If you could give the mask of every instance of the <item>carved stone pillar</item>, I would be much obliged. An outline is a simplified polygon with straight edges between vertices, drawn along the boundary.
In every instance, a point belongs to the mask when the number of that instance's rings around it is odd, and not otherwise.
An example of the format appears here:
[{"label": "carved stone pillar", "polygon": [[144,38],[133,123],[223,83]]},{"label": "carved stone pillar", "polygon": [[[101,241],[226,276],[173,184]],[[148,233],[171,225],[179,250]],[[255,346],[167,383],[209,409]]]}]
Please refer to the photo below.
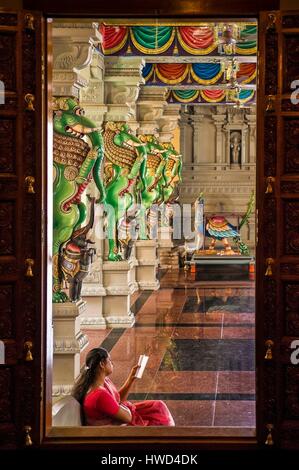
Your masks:
[{"label": "carved stone pillar", "polygon": [[[103,267],[104,245],[104,232],[103,228],[104,222],[103,209],[103,205],[96,205],[95,210],[95,217],[93,233],[93,239],[95,242],[96,253],[97,257],[95,262],[92,264],[90,272],[84,280],[81,293],[84,300],[86,300],[88,304],[88,311],[86,311],[80,316],[82,328],[95,329],[101,329],[106,328],[106,322],[103,316],[103,298],[106,294],[106,291],[103,285]],[[91,195],[94,196],[97,190],[93,184],[91,189],[92,189]]]},{"label": "carved stone pillar", "polygon": [[106,291],[106,295],[103,299],[103,313],[107,327],[116,328],[127,328],[133,326],[135,319],[130,307],[131,294],[135,291],[135,281],[132,277],[133,267],[134,262],[131,260],[127,261],[105,261],[103,264],[103,284]]},{"label": "carved stone pillar", "polygon": [[246,117],[248,123],[249,137],[249,154],[248,163],[254,164],[256,161],[256,115],[254,114],[247,114]]},{"label": "carved stone pillar", "polygon": [[[53,80],[54,96],[74,96],[78,98],[81,106],[84,110],[86,115],[100,127],[107,108],[104,104],[104,89],[103,85],[104,71],[104,59],[101,53],[93,47],[102,39],[97,30],[92,24],[83,25],[75,29],[67,23],[53,29],[54,45],[54,67]],[[84,280],[82,288],[82,295],[88,304],[88,309],[84,309],[80,316],[82,328],[105,328],[106,324],[102,314],[102,296],[106,294],[102,282],[103,236],[98,234],[102,231],[103,215],[100,207],[96,205],[95,210],[95,220],[92,239],[94,239],[97,256],[96,262],[92,264],[90,272]],[[88,188],[88,194],[97,198],[99,194],[93,181]]]},{"label": "carved stone pillar", "polygon": [[104,99],[104,81],[105,67],[103,55],[97,51],[92,51],[91,60],[89,67],[80,73],[84,76],[88,83],[88,86],[81,88],[79,97],[81,106],[85,109],[85,114],[98,125],[100,126],[104,119],[104,115],[107,110]]},{"label": "carved stone pillar", "polygon": [[184,164],[191,164],[193,156],[193,124],[191,127],[190,119],[190,115],[185,113],[181,113],[181,119],[179,123],[180,129],[180,150],[182,154]]},{"label": "carved stone pillar", "polygon": [[99,42],[99,38],[96,31],[91,24],[81,24],[79,28],[73,29],[69,23],[53,25],[53,96],[71,96],[79,99],[80,89],[88,85],[89,81],[85,74],[82,71],[88,67],[92,60],[93,46]]},{"label": "carved stone pillar", "polygon": [[159,129],[159,142],[164,143],[171,142],[174,136],[173,131],[177,128],[180,117],[180,113],[181,105],[171,105],[167,104],[163,109],[163,113],[162,118],[158,119]]},{"label": "carved stone pillar", "polygon": [[79,316],[85,313],[87,303],[81,300],[76,302],[59,303],[53,304],[53,325],[54,343],[53,347],[54,351],[53,360],[53,386],[52,393],[55,400],[65,395],[69,395],[73,386],[74,381],[80,372],[80,354],[88,343],[88,337],[84,335],[80,329],[80,320]]},{"label": "carved stone pillar", "polygon": [[[158,254],[161,268],[172,266],[173,262],[173,255],[172,251],[173,245],[173,231],[170,222],[171,204],[163,204],[161,208],[161,220],[158,232]],[[177,128],[180,116],[181,105],[166,105],[163,110],[163,116],[158,120],[159,126],[159,141],[162,143],[168,143],[172,141],[174,135],[173,131]]]},{"label": "carved stone pillar", "polygon": [[[105,122],[111,121],[116,122],[124,121],[128,123],[134,134],[138,126],[136,119],[136,101],[139,94],[139,85],[145,82],[141,73],[144,62],[143,58],[133,57],[106,57],[105,62],[104,93],[107,110],[104,117]],[[103,302],[103,315],[107,325],[118,325],[132,326],[132,321],[130,310],[130,296],[138,287],[136,280],[136,266],[135,249],[133,246],[130,261],[110,262],[104,262],[104,285],[106,292],[106,296]],[[126,287],[122,286],[121,291],[123,293],[114,299],[113,295],[118,296],[117,281],[123,281],[126,276],[128,283]],[[104,259],[108,253],[106,241]],[[112,311],[115,306],[117,311],[114,316]]]},{"label": "carved stone pillar", "polygon": [[[166,129],[166,117],[163,121],[163,111],[166,110],[167,104],[165,100],[166,88],[162,87],[156,87],[141,87],[137,103],[137,118],[139,125],[137,132],[138,135],[155,135],[158,139],[160,126],[164,126],[165,133],[168,134],[172,127]],[[156,289],[160,286],[156,276],[157,266],[157,259],[153,260],[153,253],[156,255],[158,243],[156,239],[157,235],[158,219],[158,211],[153,211],[149,210],[147,214],[151,221],[151,224],[154,228],[150,234],[151,240],[142,240],[137,242],[136,249],[137,266],[136,267],[136,279],[140,289]],[[171,132],[170,136],[173,136]]]},{"label": "carved stone pillar", "polygon": [[164,108],[167,104],[165,100],[166,88],[162,87],[150,86],[145,87],[141,87],[137,103],[137,119],[139,123],[139,127],[137,130],[137,134],[158,135],[159,125],[159,119],[161,119],[163,115]]},{"label": "carved stone pillar", "polygon": [[[88,302],[88,309],[80,316],[82,328],[95,329],[99,329],[106,328],[106,323],[102,314],[103,297],[106,293],[102,281],[103,276],[102,269],[104,248],[103,227],[104,219],[102,205],[95,204],[95,218],[92,237],[95,243],[96,253],[96,261],[92,264],[90,272],[83,282],[82,291],[82,297]],[[85,111],[85,114],[99,126],[102,124],[104,115],[108,108],[104,103],[104,90],[103,81],[105,69],[104,68],[104,57],[97,51],[93,51],[90,64],[88,68],[84,69],[81,73],[88,80],[88,86],[81,89],[79,94],[80,104]],[[92,182],[88,189],[88,194],[97,198],[99,194],[94,182]]]},{"label": "carved stone pillar", "polygon": [[160,285],[156,275],[157,268],[158,264],[157,253],[157,244],[156,240],[138,240],[136,243],[136,256],[137,260],[136,273],[136,279],[140,290],[157,290]]},{"label": "carved stone pillar", "polygon": [[193,115],[194,139],[194,163],[198,163],[202,161],[202,154],[201,156],[202,150],[201,139],[203,138],[204,140],[204,136],[201,135],[201,126],[204,118],[204,114],[197,114],[197,113]]},{"label": "carved stone pillar", "polygon": [[224,148],[223,141],[224,134],[223,133],[223,126],[225,122],[225,115],[221,114],[215,114],[217,115],[213,115],[214,122],[216,129],[216,153],[215,157],[216,159],[216,163],[221,163],[219,164],[227,163],[224,158],[225,158]]},{"label": "carved stone pillar", "polygon": [[145,82],[141,73],[144,62],[143,58],[135,57],[109,57],[105,59],[105,73],[104,82],[105,102],[107,106],[107,111],[105,115],[105,121],[127,121],[134,132],[137,128],[136,119],[136,101],[139,94],[139,85]]}]

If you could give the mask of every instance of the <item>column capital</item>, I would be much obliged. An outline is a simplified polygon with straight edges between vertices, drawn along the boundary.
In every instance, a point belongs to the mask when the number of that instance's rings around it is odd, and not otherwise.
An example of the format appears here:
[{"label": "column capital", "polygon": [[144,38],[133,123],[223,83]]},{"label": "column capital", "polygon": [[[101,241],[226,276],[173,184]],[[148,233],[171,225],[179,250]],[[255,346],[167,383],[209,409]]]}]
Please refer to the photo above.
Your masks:
[{"label": "column capital", "polygon": [[141,72],[142,68],[144,65],[144,59],[139,57],[109,57],[105,59],[105,75],[104,79],[105,85],[105,102],[107,105],[107,112],[105,116],[105,121],[134,121],[136,114],[136,109],[135,105],[139,92],[139,87],[144,81]]},{"label": "column capital", "polygon": [[159,129],[159,138],[160,142],[168,142],[172,141],[174,135],[173,132],[177,127],[180,119],[180,113],[181,105],[172,105],[166,104],[163,109],[163,113],[162,118],[158,119]]},{"label": "column capital", "polygon": [[[91,63],[95,46],[99,43],[99,39],[95,30],[92,24],[81,25],[75,29],[75,34],[72,25],[65,23],[53,27],[53,49],[54,53],[53,60],[53,96],[72,96],[78,98],[80,89],[88,85],[88,79],[82,73]],[[72,35],[70,35],[70,28],[72,28]],[[97,52],[98,56],[101,53]]]},{"label": "column capital", "polygon": [[139,122],[139,127],[137,131],[138,134],[158,134],[159,125],[158,120],[162,117],[163,113],[164,107],[167,104],[165,98],[166,93],[167,89],[165,87],[151,86],[141,86],[140,91],[137,103],[137,119]]}]

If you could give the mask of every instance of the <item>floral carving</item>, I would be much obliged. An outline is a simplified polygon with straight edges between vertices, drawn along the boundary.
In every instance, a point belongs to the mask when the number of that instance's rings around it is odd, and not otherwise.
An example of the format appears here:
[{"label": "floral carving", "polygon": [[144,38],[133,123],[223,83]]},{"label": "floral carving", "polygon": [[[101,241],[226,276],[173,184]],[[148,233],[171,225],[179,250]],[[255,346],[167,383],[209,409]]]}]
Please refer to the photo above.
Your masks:
[{"label": "floral carving", "polygon": [[284,15],[282,18],[282,26],[285,28],[299,28],[299,15]]},{"label": "floral carving", "polygon": [[299,283],[287,283],[284,287],[284,301],[286,316],[286,334],[292,336],[299,335]]},{"label": "floral carving", "polygon": [[15,248],[15,207],[13,202],[4,201],[0,203],[0,255],[10,255],[14,254]]},{"label": "floral carving", "polygon": [[0,397],[0,423],[6,423],[12,420],[11,410],[13,405],[12,401],[13,399],[11,387],[11,372],[9,368],[0,369],[0,388],[1,392]]},{"label": "floral carving", "polygon": [[4,339],[11,338],[12,334],[12,325],[14,309],[14,291],[12,285],[8,285],[2,284],[0,287],[0,303],[1,307],[0,314],[0,338]]},{"label": "floral carving", "polygon": [[272,257],[276,250],[276,229],[277,231],[276,222],[276,212],[275,199],[272,197],[268,197],[264,199],[263,214],[263,225],[262,229],[264,233],[263,240],[264,255],[265,259],[268,257]]},{"label": "floral carving", "polygon": [[281,184],[281,191],[287,193],[299,193],[299,181],[282,181]]},{"label": "floral carving", "polygon": [[265,118],[264,127],[264,172],[265,176],[276,176],[276,169],[277,147],[276,141],[277,137],[277,118],[274,116],[268,116],[268,114]]},{"label": "floral carving", "polygon": [[291,93],[291,84],[293,81],[298,79],[299,73],[299,34],[293,34],[285,36],[286,47],[284,47],[284,93]]},{"label": "floral carving", "polygon": [[0,12],[0,25],[3,26],[16,26],[17,24],[17,14]]},{"label": "floral carving", "polygon": [[287,275],[298,275],[299,277],[299,264],[289,263],[291,264],[282,264],[281,267],[281,273]]},{"label": "floral carving", "polygon": [[[292,103],[292,102],[289,97],[288,99],[282,99],[281,106],[282,111],[287,112],[298,112],[299,110],[299,102],[298,104]],[[298,97],[297,95],[296,97]]]},{"label": "floral carving", "polygon": [[278,72],[277,74],[278,66],[278,39],[277,34],[273,29],[269,29],[266,35],[266,59],[265,82],[265,95],[277,95],[277,78]]},{"label": "floral carving", "polygon": [[32,53],[33,50],[35,50],[35,30],[29,32],[24,30],[23,35],[23,61],[22,59],[23,67],[23,94],[31,93],[35,90],[36,84],[36,67],[35,54]]},{"label": "floral carving", "polygon": [[286,369],[286,379],[285,377],[286,383],[285,391],[286,399],[286,418],[291,419],[299,419],[299,369],[293,366],[287,366]]},{"label": "floral carving", "polygon": [[276,395],[276,375],[277,371],[273,363],[266,363],[264,368],[263,389],[264,397],[263,408],[264,422],[275,422],[277,414],[276,409],[277,405],[275,397]]},{"label": "floral carving", "polygon": [[274,337],[275,333],[276,313],[277,309],[276,300],[276,292],[277,286],[275,280],[270,278],[266,278],[263,283],[264,301],[264,327],[265,337],[269,338]]},{"label": "floral carving", "polygon": [[289,117],[284,119],[284,139],[285,167],[285,171],[289,173],[299,173],[299,118],[291,118]]},{"label": "floral carving", "polygon": [[299,255],[299,202],[288,201],[284,203],[285,223],[285,253],[288,254]]},{"label": "floral carving", "polygon": [[16,50],[16,41],[15,36],[7,32],[2,31],[0,34],[0,79],[5,85],[5,91],[16,91],[16,56],[15,58]]},{"label": "floral carving", "polygon": [[15,133],[15,122],[13,119],[9,118],[0,117],[0,144],[1,148],[6,150],[1,152],[0,159],[0,172],[7,173],[15,173],[15,169],[16,149],[15,144],[16,140]]}]

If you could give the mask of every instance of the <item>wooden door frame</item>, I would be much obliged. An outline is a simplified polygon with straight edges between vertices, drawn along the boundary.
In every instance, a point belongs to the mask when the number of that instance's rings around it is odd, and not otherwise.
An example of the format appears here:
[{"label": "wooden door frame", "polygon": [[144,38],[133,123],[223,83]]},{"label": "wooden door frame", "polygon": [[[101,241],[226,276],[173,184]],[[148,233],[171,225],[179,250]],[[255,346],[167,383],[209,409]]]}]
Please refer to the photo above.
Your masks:
[{"label": "wooden door frame", "polygon": [[[127,450],[136,443],[170,445],[190,446],[195,444],[201,448],[213,448],[252,449],[264,443],[265,437],[264,420],[258,423],[258,439],[236,438],[203,438],[195,435],[191,436],[184,433],[177,437],[171,437],[168,431],[161,437],[161,430],[153,434],[147,429],[143,429],[142,436],[135,437],[133,429],[118,430],[117,435],[113,437],[104,431],[99,439],[97,428],[81,428],[79,433],[71,428],[51,429],[46,425],[45,416],[50,417],[49,398],[51,392],[45,388],[45,373],[51,365],[50,352],[45,350],[46,338],[49,342],[51,325],[46,318],[46,291],[47,287],[45,270],[47,265],[46,254],[44,251],[40,269],[43,273],[41,285],[41,323],[42,327],[41,336],[41,359],[43,383],[43,398],[41,404],[41,425],[38,445],[50,448],[58,447],[64,444],[76,444],[77,448],[92,448],[96,444],[99,450],[99,443],[104,449],[107,444],[117,444],[118,450],[122,444]],[[257,0],[245,3],[234,0],[227,7],[222,1],[212,0],[202,5],[197,2],[180,2],[175,0],[171,3],[172,15],[169,15],[169,4],[164,6],[164,2],[160,0],[144,1],[141,9],[139,0],[134,0],[128,5],[112,8],[106,4],[99,6],[88,0],[83,3],[75,2],[66,2],[62,8],[60,2],[47,0],[43,4],[42,16],[45,20],[50,17],[121,17],[153,17],[190,18],[195,20],[205,17],[246,17],[251,16],[258,17],[261,10],[273,10],[277,8],[278,1],[265,0],[261,2]],[[265,353],[264,346],[264,331],[260,328],[257,339],[256,361],[261,361]],[[257,206],[261,207],[263,199],[261,195],[264,189],[264,172],[260,170],[257,182],[257,189],[260,193],[257,197]],[[44,191],[40,211],[44,210],[43,225],[39,238],[45,240],[46,227],[47,199]],[[44,118],[43,127],[44,138],[43,149],[43,161],[45,166],[47,151],[46,135],[49,116],[44,109],[43,114]],[[257,119],[264,119],[264,93],[260,92],[257,105]],[[24,2],[25,8],[40,10],[40,3],[34,0],[28,0]],[[264,278],[264,262],[259,264],[257,271],[257,286]],[[47,187],[47,175],[43,169],[41,190]],[[263,321],[258,316],[258,312],[263,313],[263,306],[258,298],[257,321]],[[258,409],[260,414],[264,404],[264,396],[258,402]],[[260,385],[265,385],[264,377],[258,373],[258,381]],[[263,158],[262,150],[257,140],[259,153]],[[43,25],[44,31],[42,37],[45,37],[45,21]],[[46,48],[44,48],[44,60],[46,56]],[[263,222],[260,218],[259,228]],[[263,61],[263,54],[259,59]],[[257,247],[260,254],[261,247]],[[263,295],[261,290],[259,295]]]},{"label": "wooden door frame", "polygon": [[[153,444],[159,437],[159,442],[175,445],[176,444],[181,444],[183,440],[188,443],[195,442],[200,445],[210,447],[210,446],[222,448],[223,445],[245,449],[253,448],[258,445],[256,437],[246,437],[204,436],[200,428],[192,427],[159,428],[159,429],[145,427],[140,429],[132,427],[126,428],[102,428],[100,437],[98,428],[91,427],[73,428],[51,428],[50,424],[51,418],[47,413],[46,428],[48,430],[43,440],[43,445],[48,446],[53,446],[53,440],[57,441],[62,440],[70,443],[75,441],[83,444],[87,438],[90,443],[97,444],[120,444],[125,440],[128,445],[132,445],[137,442],[145,444]],[[47,362],[47,369],[52,368],[49,356]],[[49,318],[47,322],[49,326],[52,320]],[[51,409],[46,402],[47,410]],[[201,19],[202,17],[195,17],[193,19]],[[171,16],[173,20],[179,18]]]}]

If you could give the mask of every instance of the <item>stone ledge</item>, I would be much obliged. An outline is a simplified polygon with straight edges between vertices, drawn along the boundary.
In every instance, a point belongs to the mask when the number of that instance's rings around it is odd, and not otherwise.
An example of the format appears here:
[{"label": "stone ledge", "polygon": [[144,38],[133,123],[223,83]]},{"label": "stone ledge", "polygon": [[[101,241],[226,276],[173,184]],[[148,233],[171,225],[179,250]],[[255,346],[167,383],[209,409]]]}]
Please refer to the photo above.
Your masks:
[{"label": "stone ledge", "polygon": [[137,266],[157,266],[158,264],[158,259],[156,258],[154,259],[148,259],[150,260],[144,259],[139,259],[138,262]]},{"label": "stone ledge", "polygon": [[105,317],[99,316],[100,317],[93,316],[89,316],[91,317],[84,317],[80,318],[81,322],[81,324],[80,322],[81,328],[91,329],[106,329],[106,322],[104,318]]},{"label": "stone ledge", "polygon": [[57,303],[53,303],[53,318],[54,320],[66,318],[74,318],[80,315],[85,311],[87,307],[87,302],[81,299],[76,302]]},{"label": "stone ledge", "polygon": [[104,296],[106,295],[106,291],[104,287],[101,285],[88,283],[82,286],[82,288],[81,295],[85,297],[92,296]]},{"label": "stone ledge", "polygon": [[150,239],[146,240],[137,240],[136,243],[136,247],[138,250],[138,247],[156,247],[157,243],[157,240],[153,240]]},{"label": "stone ledge", "polygon": [[158,290],[160,286],[160,283],[157,279],[156,282],[139,281],[138,283],[140,291],[141,290]]},{"label": "stone ledge", "polygon": [[103,271],[130,271],[134,264],[132,260],[128,260],[130,261],[104,261],[103,266]]},{"label": "stone ledge", "polygon": [[59,337],[54,339],[53,350],[53,354],[75,354],[79,353],[88,345],[89,341],[87,335],[86,335],[81,332],[75,337]]},{"label": "stone ledge", "polygon": [[53,397],[57,397],[71,395],[72,390],[73,388],[73,384],[61,384],[57,385],[53,385],[52,390],[52,395]]},{"label": "stone ledge", "polygon": [[128,315],[124,316],[109,316],[105,317],[106,323],[108,328],[128,328],[133,326],[135,322],[135,318],[133,312],[130,311]]},{"label": "stone ledge", "polygon": [[120,286],[113,286],[111,287],[107,286],[106,289],[106,296],[113,295],[120,295],[118,296],[130,295],[136,291],[138,287],[136,284],[136,282],[131,282],[128,286],[124,285]]}]

